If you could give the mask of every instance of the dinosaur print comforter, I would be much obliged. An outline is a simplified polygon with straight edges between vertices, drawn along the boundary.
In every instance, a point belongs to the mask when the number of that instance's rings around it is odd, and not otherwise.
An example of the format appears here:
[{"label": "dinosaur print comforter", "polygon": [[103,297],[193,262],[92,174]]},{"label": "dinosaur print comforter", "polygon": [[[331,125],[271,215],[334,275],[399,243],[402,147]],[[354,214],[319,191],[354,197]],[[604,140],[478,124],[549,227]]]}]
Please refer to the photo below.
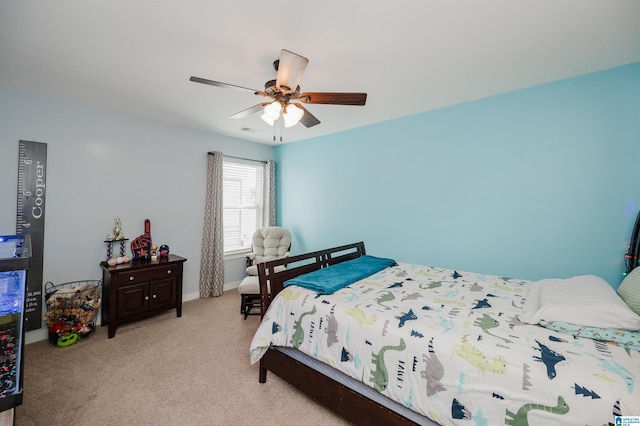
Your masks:
[{"label": "dinosaur print comforter", "polygon": [[538,326],[523,324],[518,320],[528,281],[400,263],[329,295],[321,295],[296,286],[288,286],[274,299],[250,346],[251,363],[257,362],[270,345],[293,347],[361,381],[394,400],[442,425],[585,425],[600,426],[614,423],[614,415],[640,416],[640,391],[636,382],[640,377],[640,353],[611,344],[563,334]]}]

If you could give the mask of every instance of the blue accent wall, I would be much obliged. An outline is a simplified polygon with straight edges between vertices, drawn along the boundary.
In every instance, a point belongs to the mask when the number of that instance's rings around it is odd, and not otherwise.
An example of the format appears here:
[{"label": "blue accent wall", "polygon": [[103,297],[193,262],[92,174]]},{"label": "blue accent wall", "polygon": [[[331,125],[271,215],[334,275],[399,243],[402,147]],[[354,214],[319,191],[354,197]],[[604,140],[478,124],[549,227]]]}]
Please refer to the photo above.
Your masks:
[{"label": "blue accent wall", "polygon": [[278,146],[273,154],[277,162],[278,224],[293,231],[292,252],[297,253],[363,240],[369,254],[392,257],[399,261],[529,279],[590,274],[600,275],[617,288],[624,272],[624,256],[640,201],[640,62],[612,69],[513,92],[314,139]]}]

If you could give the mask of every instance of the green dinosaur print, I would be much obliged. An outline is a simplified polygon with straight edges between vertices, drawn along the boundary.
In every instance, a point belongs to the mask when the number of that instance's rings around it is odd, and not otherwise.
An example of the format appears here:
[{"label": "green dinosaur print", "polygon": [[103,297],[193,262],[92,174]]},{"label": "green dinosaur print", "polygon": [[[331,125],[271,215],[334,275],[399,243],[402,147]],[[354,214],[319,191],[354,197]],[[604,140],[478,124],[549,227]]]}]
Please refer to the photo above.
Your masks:
[{"label": "green dinosaur print", "polygon": [[500,290],[512,292],[521,292],[524,291],[520,288],[513,288],[508,286],[502,285],[496,283],[491,286],[493,288]]},{"label": "green dinosaur print", "polygon": [[372,362],[376,368],[371,371],[370,383],[372,381],[374,389],[380,392],[386,389],[388,382],[388,371],[384,362],[384,353],[389,350],[403,351],[406,347],[404,340],[401,337],[399,345],[395,346],[389,345],[382,347],[378,353],[372,353]]},{"label": "green dinosaur print", "polygon": [[388,291],[384,291],[386,292],[381,292],[382,294],[376,298],[376,300],[377,304],[383,307],[387,310],[391,309],[391,308],[383,304],[385,302],[389,302],[395,300],[395,296],[392,292]]},{"label": "green dinosaur print", "polygon": [[433,298],[434,302],[442,305],[456,305],[461,307],[465,307],[467,305],[466,304],[458,300],[449,298],[444,298],[437,297]]},{"label": "green dinosaur print", "polygon": [[558,404],[554,407],[531,403],[525,404],[515,413],[514,413],[507,409],[506,412],[505,424],[511,426],[529,426],[527,416],[529,411],[534,410],[540,410],[549,412],[555,414],[564,415],[569,411],[569,407],[566,403],[562,396],[558,396]]},{"label": "green dinosaur print", "polygon": [[482,318],[476,318],[473,325],[482,328],[483,332],[494,337],[501,339],[507,343],[512,343],[512,341],[502,337],[494,335],[488,330],[498,327],[500,323],[496,320],[487,314],[483,314]]},{"label": "green dinosaur print", "polygon": [[[434,281],[428,284],[424,283],[420,283],[420,288],[424,290],[432,290],[435,288],[442,287],[442,281]],[[427,274],[422,274],[425,275]]]},{"label": "green dinosaur print", "polygon": [[369,317],[367,317],[364,311],[357,305],[346,311],[346,314],[352,317],[356,321],[357,321],[360,326],[367,325],[372,325],[376,323],[377,319],[377,315],[372,315]]},{"label": "green dinosaur print", "polygon": [[484,353],[467,341],[468,334],[461,337],[461,344],[455,344],[451,356],[456,355],[466,360],[471,365],[477,368],[479,372],[481,372],[484,378],[486,370],[487,371],[497,374],[505,374],[507,370],[507,363],[505,358],[501,355],[496,356],[491,360],[488,359]]},{"label": "green dinosaur print", "polygon": [[299,317],[294,323],[294,328],[295,330],[293,334],[291,339],[291,343],[294,348],[298,349],[304,340],[304,330],[302,326],[302,319],[307,315],[311,315],[315,314],[316,310],[315,304],[310,312],[303,312]]}]

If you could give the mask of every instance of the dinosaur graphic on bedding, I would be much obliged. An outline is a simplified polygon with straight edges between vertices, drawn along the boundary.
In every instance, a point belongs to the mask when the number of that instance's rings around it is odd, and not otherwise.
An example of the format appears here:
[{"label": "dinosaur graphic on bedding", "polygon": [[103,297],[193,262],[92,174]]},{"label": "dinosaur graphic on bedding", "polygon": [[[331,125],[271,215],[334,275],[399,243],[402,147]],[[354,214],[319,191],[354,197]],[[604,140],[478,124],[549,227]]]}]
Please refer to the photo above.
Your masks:
[{"label": "dinosaur graphic on bedding", "polygon": [[634,385],[640,378],[640,352],[612,344],[562,333],[549,328],[525,324],[519,321],[528,281],[404,263],[400,263],[328,295],[321,295],[297,286],[286,287],[284,297],[276,296],[255,335],[250,349],[251,361],[255,364],[270,346],[286,346],[293,347],[337,369],[399,403],[440,424],[531,426],[556,424],[597,425],[615,424],[614,414],[640,416],[640,387]]},{"label": "dinosaur graphic on bedding", "polygon": [[371,372],[371,376],[370,380],[373,384],[374,389],[381,391],[385,390],[389,381],[389,376],[388,371],[384,362],[384,353],[390,350],[401,351],[407,348],[404,341],[401,337],[400,342],[397,346],[387,345],[380,349],[380,352],[372,354],[372,362],[375,367]]},{"label": "dinosaur graphic on bedding", "polygon": [[[557,400],[557,405],[552,407],[539,404],[529,403],[525,404],[515,413],[508,410],[506,412],[505,424],[511,426],[529,426],[528,417],[529,410],[540,410],[551,413],[561,415],[565,414],[569,411],[569,407],[564,400],[562,396],[559,396]],[[555,422],[561,423],[560,418]]]}]

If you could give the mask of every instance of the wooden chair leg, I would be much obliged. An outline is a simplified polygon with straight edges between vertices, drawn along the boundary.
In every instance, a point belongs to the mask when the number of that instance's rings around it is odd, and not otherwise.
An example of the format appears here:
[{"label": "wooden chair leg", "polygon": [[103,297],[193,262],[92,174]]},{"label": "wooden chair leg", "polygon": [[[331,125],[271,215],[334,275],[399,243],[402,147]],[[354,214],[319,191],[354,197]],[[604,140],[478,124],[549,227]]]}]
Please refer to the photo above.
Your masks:
[{"label": "wooden chair leg", "polygon": [[241,314],[242,316],[243,314],[245,321],[248,315],[249,306],[248,305],[248,296],[244,294],[242,294],[241,297]]}]

